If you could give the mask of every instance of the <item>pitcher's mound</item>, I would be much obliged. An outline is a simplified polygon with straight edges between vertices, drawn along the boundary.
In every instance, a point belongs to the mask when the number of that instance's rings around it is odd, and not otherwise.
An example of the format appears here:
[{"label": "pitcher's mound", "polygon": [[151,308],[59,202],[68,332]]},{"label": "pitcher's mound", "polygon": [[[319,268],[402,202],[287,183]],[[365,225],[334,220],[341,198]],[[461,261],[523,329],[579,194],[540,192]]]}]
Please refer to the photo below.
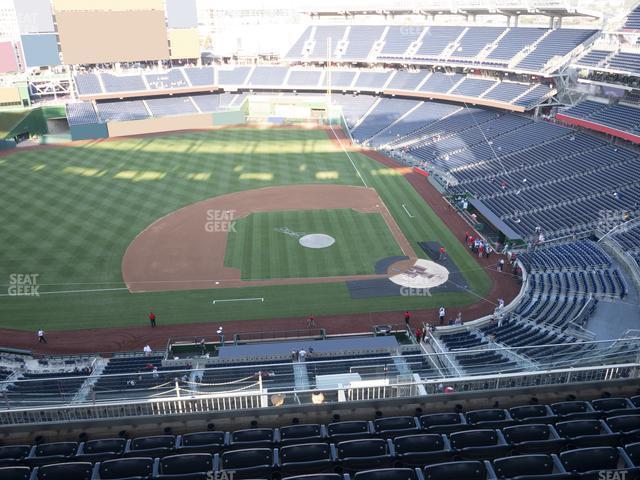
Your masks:
[{"label": "pitcher's mound", "polygon": [[329,247],[335,243],[335,239],[329,235],[323,234],[309,234],[300,238],[299,241],[300,245],[307,248],[320,249]]}]

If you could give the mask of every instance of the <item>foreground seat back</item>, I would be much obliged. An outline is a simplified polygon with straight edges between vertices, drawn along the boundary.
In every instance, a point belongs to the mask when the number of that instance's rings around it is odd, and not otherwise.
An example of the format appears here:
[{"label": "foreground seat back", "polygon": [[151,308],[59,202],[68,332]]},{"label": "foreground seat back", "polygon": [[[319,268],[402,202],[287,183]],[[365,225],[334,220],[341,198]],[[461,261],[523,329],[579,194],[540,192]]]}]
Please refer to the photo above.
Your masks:
[{"label": "foreground seat back", "polygon": [[430,432],[437,433],[446,433],[458,431],[468,428],[464,416],[460,413],[438,413],[423,415],[418,419],[422,428]]},{"label": "foreground seat back", "polygon": [[399,416],[397,417],[392,417],[382,418],[374,420],[374,428],[376,432],[381,435],[388,434],[404,433],[408,434],[414,432],[416,432],[420,429],[415,417],[409,416]]},{"label": "foreground seat back", "polygon": [[237,446],[241,448],[258,447],[256,448],[265,447],[270,447],[273,445],[275,438],[275,432],[271,429],[246,429],[232,432],[230,442],[232,446]]},{"label": "foreground seat back", "polygon": [[0,468],[0,479],[5,480],[29,480],[31,476],[31,468],[24,466],[16,466],[14,467],[6,467]]},{"label": "foreground seat back", "polygon": [[617,449],[613,447],[592,447],[567,451],[560,454],[560,459],[565,469],[570,472],[585,472],[617,469],[619,461],[619,455]]},{"label": "foreground seat back", "polygon": [[415,470],[410,468],[394,468],[392,469],[381,469],[358,472],[354,474],[354,480],[419,480]]},{"label": "foreground seat back", "polygon": [[551,411],[565,420],[584,418],[589,418],[594,419],[598,418],[598,411],[597,413],[587,401],[566,401],[552,404],[550,406]]},{"label": "foreground seat back", "polygon": [[302,443],[301,440],[305,441],[316,441],[321,440],[326,437],[324,426],[317,424],[307,424],[303,425],[294,425],[283,427],[279,429],[280,437],[280,441],[284,443],[298,442]]},{"label": "foreground seat back", "polygon": [[372,434],[373,428],[370,422],[366,421],[344,421],[342,422],[338,422],[332,423],[327,426],[327,433],[330,440],[337,443],[341,441],[352,439],[365,438],[370,437]]},{"label": "foreground seat back", "polygon": [[245,449],[228,451],[222,454],[220,466],[222,470],[239,472],[244,471],[254,473],[259,476],[253,478],[260,478],[260,474],[271,470],[273,463],[273,450],[266,448],[254,448],[252,449]]},{"label": "foreground seat back", "polygon": [[211,431],[209,432],[199,432],[183,435],[178,438],[178,452],[183,453],[219,453],[227,443],[227,436],[225,432],[217,431]]},{"label": "foreground seat back", "polygon": [[380,468],[390,466],[392,462],[392,458],[389,452],[387,441],[383,439],[365,439],[361,440],[352,440],[339,443],[336,447],[338,458],[343,468],[347,472],[352,472],[369,469]]},{"label": "foreground seat back", "polygon": [[99,473],[100,479],[116,479],[134,477],[148,478],[153,472],[153,459],[146,457],[134,457],[130,458],[115,459],[101,462],[97,468]]},{"label": "foreground seat back", "polygon": [[54,456],[61,457],[71,457],[76,451],[78,447],[78,443],[74,442],[58,442],[54,443],[46,443],[38,445],[34,448],[33,455],[37,457],[50,457]]},{"label": "foreground seat back", "polygon": [[161,474],[167,475],[190,474],[190,473],[209,472],[213,470],[213,459],[212,455],[205,453],[192,453],[190,454],[182,454],[167,456],[161,459],[159,463],[159,469]]},{"label": "foreground seat back", "polygon": [[554,472],[554,463],[553,458],[549,455],[540,454],[538,455],[522,455],[500,458],[493,461],[494,471],[499,478],[508,478],[527,475],[547,475]]},{"label": "foreground seat back", "polygon": [[6,446],[0,447],[0,461],[5,460],[19,460],[23,459],[28,456],[30,452],[32,447],[28,445],[16,445],[14,446]]},{"label": "foreground seat back", "polygon": [[502,430],[505,441],[509,444],[520,454],[545,454],[558,453],[566,447],[567,441],[558,435],[553,426],[546,424],[525,424],[506,427]]},{"label": "foreground seat back", "polygon": [[454,452],[450,448],[448,440],[443,435],[437,434],[416,434],[393,438],[393,442],[396,458],[400,461],[403,466],[412,467],[422,467],[428,464],[445,462],[452,459]]},{"label": "foreground seat back", "polygon": [[92,476],[93,466],[91,462],[72,462],[68,463],[62,463],[43,466],[38,468],[36,474],[37,480],[90,480]]},{"label": "foreground seat back", "polygon": [[487,428],[499,428],[514,424],[515,422],[510,416],[506,410],[502,409],[485,409],[483,410],[479,410],[471,411],[466,413],[466,419],[468,423]]},{"label": "foreground seat back", "polygon": [[126,439],[120,438],[113,438],[111,439],[101,439],[84,442],[81,446],[82,453],[87,454],[94,454],[109,453],[120,454],[124,452],[126,445]]},{"label": "foreground seat back", "polygon": [[452,462],[429,465],[424,468],[424,476],[425,480],[451,480],[455,479],[474,480],[485,480],[487,477],[487,468],[483,462],[479,461],[461,461],[457,462]]}]

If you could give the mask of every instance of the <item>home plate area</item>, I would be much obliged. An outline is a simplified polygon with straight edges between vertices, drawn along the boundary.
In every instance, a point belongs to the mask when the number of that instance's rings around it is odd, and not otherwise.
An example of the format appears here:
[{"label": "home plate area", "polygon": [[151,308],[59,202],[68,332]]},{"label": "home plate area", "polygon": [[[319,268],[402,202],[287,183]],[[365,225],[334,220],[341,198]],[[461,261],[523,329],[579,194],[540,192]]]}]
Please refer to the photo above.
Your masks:
[{"label": "home plate area", "polygon": [[449,275],[448,269],[441,265],[429,260],[418,259],[413,266],[409,267],[409,269],[391,277],[390,281],[398,285],[418,289],[429,289],[437,287],[447,282]]},{"label": "home plate area", "polygon": [[362,299],[378,297],[417,295],[421,292],[425,295],[436,293],[466,291],[467,286],[463,276],[453,261],[449,258],[439,259],[440,244],[436,242],[418,242],[420,246],[428,259],[417,259],[411,266],[399,256],[394,262],[387,262],[389,278],[355,280],[346,282],[351,298],[356,299]]}]

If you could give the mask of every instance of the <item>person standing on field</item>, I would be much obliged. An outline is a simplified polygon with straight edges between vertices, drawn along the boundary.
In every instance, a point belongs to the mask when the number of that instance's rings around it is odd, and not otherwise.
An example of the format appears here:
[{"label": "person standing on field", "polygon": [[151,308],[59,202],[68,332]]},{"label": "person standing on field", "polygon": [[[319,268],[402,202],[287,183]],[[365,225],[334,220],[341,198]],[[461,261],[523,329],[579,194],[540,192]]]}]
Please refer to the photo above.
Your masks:
[{"label": "person standing on field", "polygon": [[39,343],[48,343],[45,337],[45,333],[44,330],[40,329],[37,332],[38,339]]},{"label": "person standing on field", "polygon": [[406,326],[407,330],[410,331],[411,327],[410,323],[411,315],[409,311],[405,311],[404,315],[404,319]]},{"label": "person standing on field", "polygon": [[154,312],[152,310],[149,314],[149,319],[151,327],[154,328],[156,327],[156,316]]}]

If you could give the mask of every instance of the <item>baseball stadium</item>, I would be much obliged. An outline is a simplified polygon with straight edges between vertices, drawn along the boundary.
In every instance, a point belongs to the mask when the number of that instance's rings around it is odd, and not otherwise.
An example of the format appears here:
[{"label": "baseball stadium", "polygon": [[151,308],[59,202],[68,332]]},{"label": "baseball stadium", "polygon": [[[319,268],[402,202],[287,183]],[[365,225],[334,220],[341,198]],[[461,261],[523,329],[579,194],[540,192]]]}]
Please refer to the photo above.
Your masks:
[{"label": "baseball stadium", "polygon": [[0,0],[0,480],[202,479],[231,480],[331,480],[640,479],[640,5],[626,0],[484,0],[399,2],[240,0],[231,6],[208,0]]}]

